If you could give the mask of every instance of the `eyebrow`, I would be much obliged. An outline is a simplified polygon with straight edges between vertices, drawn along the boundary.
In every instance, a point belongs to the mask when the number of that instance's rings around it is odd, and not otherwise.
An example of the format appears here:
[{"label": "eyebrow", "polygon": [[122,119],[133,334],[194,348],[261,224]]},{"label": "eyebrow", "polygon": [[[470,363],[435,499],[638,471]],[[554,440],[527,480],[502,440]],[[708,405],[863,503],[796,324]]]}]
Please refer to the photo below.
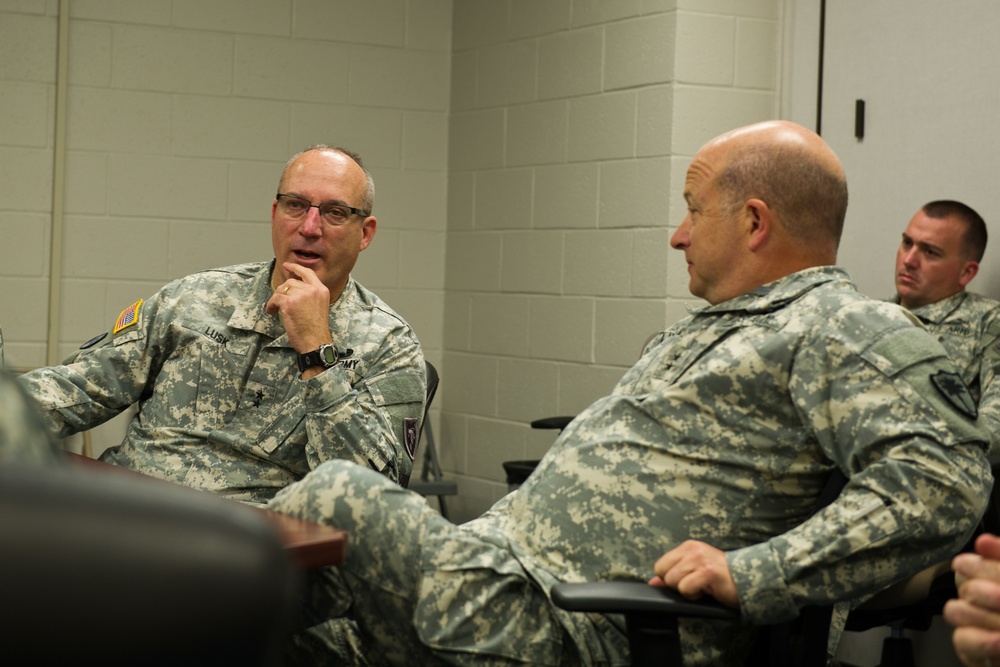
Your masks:
[{"label": "eyebrow", "polygon": [[[351,208],[352,206],[343,200],[335,199],[325,200],[320,202],[319,206],[328,205],[334,205],[347,207]],[[309,202],[311,204],[311,199],[297,192],[288,192],[283,194],[290,195]]]},{"label": "eyebrow", "polygon": [[944,255],[944,248],[924,241],[916,241],[911,237],[910,237],[904,232],[902,235],[903,239],[911,243],[924,250],[933,250]]}]

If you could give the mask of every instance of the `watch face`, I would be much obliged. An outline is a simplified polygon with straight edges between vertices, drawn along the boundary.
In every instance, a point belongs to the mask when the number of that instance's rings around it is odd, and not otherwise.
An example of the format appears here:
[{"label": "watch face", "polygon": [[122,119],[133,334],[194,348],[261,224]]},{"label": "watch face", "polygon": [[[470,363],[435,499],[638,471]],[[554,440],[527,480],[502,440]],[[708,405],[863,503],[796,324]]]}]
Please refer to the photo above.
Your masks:
[{"label": "watch face", "polygon": [[336,364],[338,357],[336,350],[333,345],[323,345],[319,350],[320,355],[323,365],[330,366]]}]

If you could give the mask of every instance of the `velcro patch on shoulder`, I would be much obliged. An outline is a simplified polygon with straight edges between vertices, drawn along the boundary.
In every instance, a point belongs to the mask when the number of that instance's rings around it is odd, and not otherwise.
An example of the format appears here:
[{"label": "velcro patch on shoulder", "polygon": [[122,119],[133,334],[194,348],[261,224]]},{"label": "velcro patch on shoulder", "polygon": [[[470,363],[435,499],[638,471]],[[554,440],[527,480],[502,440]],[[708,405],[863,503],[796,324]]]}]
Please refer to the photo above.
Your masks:
[{"label": "velcro patch on shoulder", "polygon": [[141,299],[121,312],[112,331],[113,335],[115,335],[138,322],[139,313],[143,300]]},{"label": "velcro patch on shoulder", "polygon": [[366,381],[369,391],[377,405],[383,406],[410,403],[417,403],[423,400],[426,392],[423,374],[415,372],[399,372],[388,375],[382,375]]},{"label": "velcro patch on shoulder", "polygon": [[927,331],[917,327],[906,326],[890,331],[874,340],[871,345],[862,352],[863,357],[887,376],[892,377],[912,366],[933,359],[947,357],[946,353],[939,343]]},{"label": "velcro patch on shoulder", "polygon": [[930,376],[931,382],[942,396],[960,412],[973,419],[978,418],[978,408],[969,390],[958,373],[941,370]]},{"label": "velcro patch on shoulder", "polygon": [[1000,359],[1000,317],[988,324],[981,340],[985,341],[984,357],[995,361]]}]

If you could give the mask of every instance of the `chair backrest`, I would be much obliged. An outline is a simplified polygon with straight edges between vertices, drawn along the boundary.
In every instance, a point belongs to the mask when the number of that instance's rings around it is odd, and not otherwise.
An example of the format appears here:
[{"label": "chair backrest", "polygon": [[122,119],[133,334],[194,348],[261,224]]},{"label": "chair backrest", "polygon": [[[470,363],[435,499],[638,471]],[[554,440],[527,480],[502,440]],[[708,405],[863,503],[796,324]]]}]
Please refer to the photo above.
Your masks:
[{"label": "chair backrest", "polygon": [[70,659],[107,665],[141,664],[146,665],[189,664],[276,665],[293,619],[301,578],[265,517],[252,508],[205,494],[125,475],[102,475],[68,466],[46,466],[9,462],[0,464],[0,585],[6,602],[0,607],[0,660],[6,664],[62,664]]},{"label": "chair backrest", "polygon": [[[439,376],[437,370],[430,362],[425,360],[425,371],[426,389],[424,410],[417,437],[417,446],[414,448],[413,457],[416,462],[416,454],[423,436],[423,432],[426,428],[429,415],[429,411],[439,383]],[[408,475],[400,479],[400,484],[405,488],[409,487],[410,476]]]},{"label": "chair backrest", "polygon": [[427,385],[424,415],[424,419],[421,425],[425,424],[431,404],[434,398],[439,382],[439,375],[436,369],[430,362],[425,360],[426,387]]}]

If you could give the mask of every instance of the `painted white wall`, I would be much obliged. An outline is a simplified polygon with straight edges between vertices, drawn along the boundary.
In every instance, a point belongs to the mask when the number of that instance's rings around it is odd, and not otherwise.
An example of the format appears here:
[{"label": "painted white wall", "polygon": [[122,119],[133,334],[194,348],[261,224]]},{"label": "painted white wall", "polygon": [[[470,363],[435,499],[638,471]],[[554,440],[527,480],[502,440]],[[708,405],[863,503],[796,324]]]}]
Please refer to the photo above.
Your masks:
[{"label": "painted white wall", "polygon": [[442,462],[461,488],[458,502],[449,502],[449,513],[462,519],[476,516],[506,492],[502,461],[540,458],[555,436],[527,426],[532,419],[557,414],[574,414],[609,391],[636,358],[646,337],[685,315],[690,303],[683,255],[669,248],[669,237],[684,216],[683,183],[688,161],[706,140],[728,129],[776,115],[781,3],[775,0],[601,2],[573,0],[490,2],[455,2],[449,160],[450,169],[443,392]]}]

